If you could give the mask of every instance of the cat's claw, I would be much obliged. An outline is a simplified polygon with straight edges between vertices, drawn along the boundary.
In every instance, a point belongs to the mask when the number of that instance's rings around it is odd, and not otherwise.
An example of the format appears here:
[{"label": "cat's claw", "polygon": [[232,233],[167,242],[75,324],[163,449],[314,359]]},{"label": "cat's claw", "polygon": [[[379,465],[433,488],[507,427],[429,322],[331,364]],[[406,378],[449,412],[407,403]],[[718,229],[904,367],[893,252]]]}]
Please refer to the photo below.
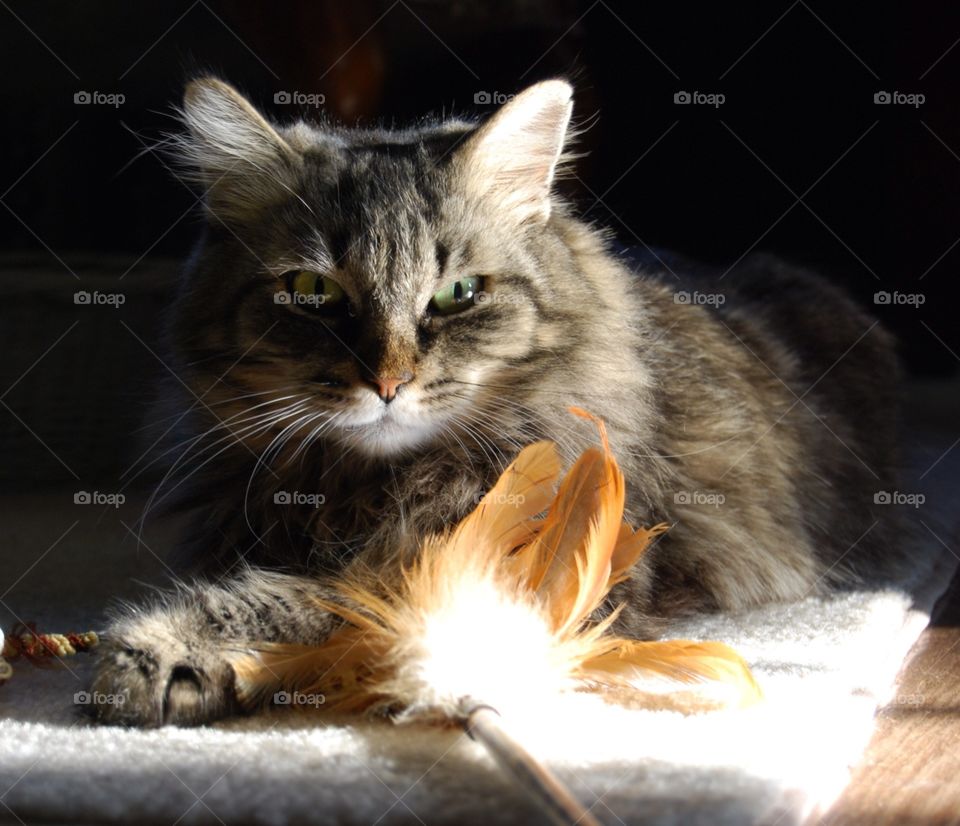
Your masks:
[{"label": "cat's claw", "polygon": [[189,644],[168,633],[158,633],[156,617],[149,622],[124,623],[115,627],[100,645],[96,672],[86,699],[89,710],[101,723],[150,727],[165,725],[200,725],[236,712],[235,677],[231,666],[209,641]]}]

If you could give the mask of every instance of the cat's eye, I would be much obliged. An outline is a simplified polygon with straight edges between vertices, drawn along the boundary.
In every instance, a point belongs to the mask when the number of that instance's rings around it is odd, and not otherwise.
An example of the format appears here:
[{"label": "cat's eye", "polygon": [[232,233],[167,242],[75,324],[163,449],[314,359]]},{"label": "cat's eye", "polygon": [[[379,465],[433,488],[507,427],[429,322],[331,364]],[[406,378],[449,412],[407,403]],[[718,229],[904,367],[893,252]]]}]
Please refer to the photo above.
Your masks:
[{"label": "cat's eye", "polygon": [[439,315],[451,315],[464,311],[477,303],[482,287],[482,278],[478,276],[470,276],[458,280],[446,286],[432,296],[429,306],[430,310]]},{"label": "cat's eye", "polygon": [[331,277],[307,270],[287,272],[286,277],[287,294],[291,303],[312,310],[334,309],[345,304],[345,294],[341,285]]}]

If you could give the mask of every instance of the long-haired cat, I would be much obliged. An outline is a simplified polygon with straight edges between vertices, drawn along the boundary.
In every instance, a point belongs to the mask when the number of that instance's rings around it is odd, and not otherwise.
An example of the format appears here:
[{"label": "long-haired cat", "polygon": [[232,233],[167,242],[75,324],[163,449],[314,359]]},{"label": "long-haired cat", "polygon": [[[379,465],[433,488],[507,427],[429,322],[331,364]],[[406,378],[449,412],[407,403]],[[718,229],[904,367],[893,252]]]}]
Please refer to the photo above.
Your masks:
[{"label": "long-haired cat", "polygon": [[755,257],[706,288],[651,267],[635,273],[612,252],[605,233],[579,219],[553,186],[565,163],[573,90],[558,79],[529,87],[481,124],[450,119],[399,131],[345,129],[329,125],[272,125],[232,87],[208,77],[189,84],[182,111],[189,132],[178,139],[179,157],[205,191],[206,231],[184,274],[170,329],[170,365],[192,392],[175,383],[165,394],[179,418],[171,464],[156,499],[176,499],[195,515],[186,541],[195,579],[166,600],[123,613],[103,644],[93,688],[106,693],[126,691],[126,703],[96,708],[102,719],[133,724],[200,723],[233,710],[233,674],[223,651],[243,640],[318,641],[332,625],[313,600],[327,578],[351,565],[378,577],[417,550],[418,538],[464,516],[523,444],[552,438],[569,461],[596,438],[594,431],[565,412],[575,404],[603,417],[628,482],[628,517],[637,525],[668,521],[671,528],[612,596],[611,605],[625,603],[618,632],[651,636],[670,615],[693,610],[736,611],[772,601],[786,601],[879,575],[891,565],[894,540],[873,494],[891,485],[896,363],[888,336],[835,287],[771,259]]}]

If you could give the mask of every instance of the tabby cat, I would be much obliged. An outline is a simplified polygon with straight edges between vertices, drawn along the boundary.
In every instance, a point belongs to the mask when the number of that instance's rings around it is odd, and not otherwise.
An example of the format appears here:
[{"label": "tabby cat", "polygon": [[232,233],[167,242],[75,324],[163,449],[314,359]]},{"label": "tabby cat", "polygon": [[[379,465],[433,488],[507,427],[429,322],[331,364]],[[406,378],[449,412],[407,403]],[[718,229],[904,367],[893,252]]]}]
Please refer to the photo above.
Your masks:
[{"label": "tabby cat", "polygon": [[448,119],[404,130],[358,130],[299,122],[283,127],[271,124],[228,84],[208,77],[189,84],[182,109],[187,131],[175,139],[178,157],[205,192],[205,233],[186,269],[169,328],[169,364],[181,380],[164,393],[177,416],[169,472],[155,495],[156,504],[177,501],[193,515],[184,557],[194,578],[169,597],[117,617],[102,647],[93,690],[126,693],[126,702],[95,709],[106,721],[142,725],[204,723],[236,709],[226,647],[252,640],[316,642],[333,623],[313,602],[325,578],[351,567],[378,576],[415,552],[419,538],[464,516],[521,447],[537,439],[553,439],[568,462],[596,440],[594,429],[566,412],[574,404],[603,417],[628,483],[628,516],[636,525],[668,521],[672,527],[612,595],[610,606],[626,603],[616,630],[640,638],[657,634],[665,619],[689,611],[736,611],[875,579],[891,566],[891,528],[873,493],[892,487],[896,362],[889,336],[838,290],[814,276],[767,257],[752,257],[721,279],[701,283],[658,263],[631,270],[603,231],[578,218],[553,184],[568,163],[572,88],[556,79],[528,87],[481,124]]}]

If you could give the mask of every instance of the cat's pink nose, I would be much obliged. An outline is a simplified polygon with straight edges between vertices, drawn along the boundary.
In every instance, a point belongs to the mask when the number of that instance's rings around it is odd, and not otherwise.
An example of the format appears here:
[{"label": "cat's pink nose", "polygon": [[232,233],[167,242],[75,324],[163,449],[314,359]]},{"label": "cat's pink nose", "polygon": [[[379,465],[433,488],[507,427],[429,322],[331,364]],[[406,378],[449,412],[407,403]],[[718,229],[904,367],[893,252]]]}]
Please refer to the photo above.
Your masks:
[{"label": "cat's pink nose", "polygon": [[397,376],[380,376],[371,382],[375,387],[379,396],[384,402],[389,403],[396,397],[397,391],[400,386],[412,380],[415,375],[410,371],[405,371]]}]

